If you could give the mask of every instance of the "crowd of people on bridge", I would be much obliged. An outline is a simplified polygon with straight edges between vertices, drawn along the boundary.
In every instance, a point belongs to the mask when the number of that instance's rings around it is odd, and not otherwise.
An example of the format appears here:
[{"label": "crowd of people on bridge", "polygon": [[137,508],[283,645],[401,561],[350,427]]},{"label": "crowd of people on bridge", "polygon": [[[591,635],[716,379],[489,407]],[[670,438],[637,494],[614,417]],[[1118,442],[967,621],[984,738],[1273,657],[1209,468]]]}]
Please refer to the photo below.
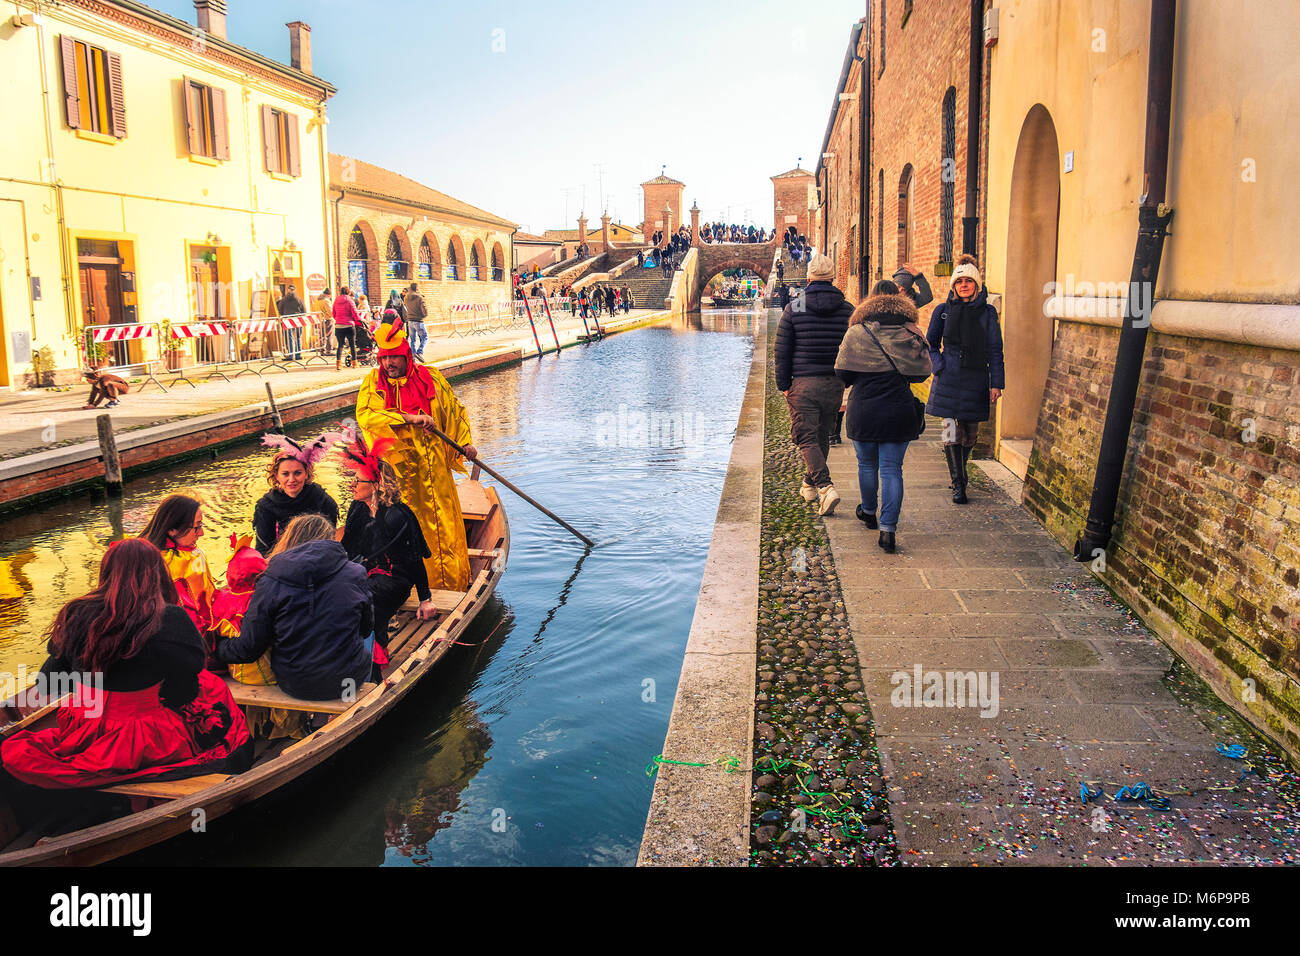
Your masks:
[{"label": "crowd of people on bridge", "polygon": [[806,236],[798,233],[796,227],[791,225],[783,235],[783,248],[792,261],[796,263],[810,263],[814,254],[814,249],[812,243],[808,242]]},{"label": "crowd of people on bridge", "polygon": [[[63,701],[54,726],[11,733],[0,745],[0,833],[22,823],[4,813],[38,811],[49,789],[95,788],[137,780],[242,772],[252,764],[254,735],[303,738],[314,730],[305,710],[241,709],[230,690],[239,684],[276,684],[288,695],[308,702],[356,699],[387,663],[389,622],[414,592],[417,618],[428,622],[438,613],[432,591],[466,591],[470,569],[465,524],[453,475],[476,457],[466,411],[439,370],[418,360],[398,312],[388,309],[376,334],[380,363],[361,381],[354,421],[304,444],[275,433],[263,437],[271,453],[263,472],[269,487],[250,517],[251,534],[230,538],[224,587],[200,543],[205,531],[205,503],[191,493],[163,497],[139,536],[110,543],[100,561],[98,587],[59,610],[48,632],[48,657],[40,672],[56,676],[93,674],[103,686]],[[339,503],[314,480],[317,466],[332,453],[352,476],[349,507],[341,524]],[[458,444],[465,454],[441,440],[439,430]]]},{"label": "crowd of people on bridge", "polygon": [[707,243],[764,243],[773,237],[763,228],[756,227],[751,224],[747,226],[731,223],[711,222],[700,225],[700,240]]},{"label": "crowd of people on bridge", "polygon": [[[925,333],[920,329],[918,308],[931,300],[929,285],[919,271],[906,262],[891,279],[876,282],[869,297],[854,308],[833,284],[834,265],[828,256],[817,254],[810,260],[807,286],[782,312],[775,345],[776,384],[789,403],[792,439],[804,460],[805,469],[799,493],[824,516],[832,516],[839,500],[826,459],[843,423],[857,455],[860,501],[855,514],[870,530],[880,530],[878,545],[889,554],[897,550],[896,534],[903,501],[902,463],[909,444],[924,431],[926,414],[943,418],[942,446],[949,472],[952,503],[967,504],[968,464],[981,422],[988,421],[1004,387],[1005,376],[1000,325],[973,255],[958,256],[947,298],[933,310]],[[927,403],[914,397],[910,386],[932,377]]]}]

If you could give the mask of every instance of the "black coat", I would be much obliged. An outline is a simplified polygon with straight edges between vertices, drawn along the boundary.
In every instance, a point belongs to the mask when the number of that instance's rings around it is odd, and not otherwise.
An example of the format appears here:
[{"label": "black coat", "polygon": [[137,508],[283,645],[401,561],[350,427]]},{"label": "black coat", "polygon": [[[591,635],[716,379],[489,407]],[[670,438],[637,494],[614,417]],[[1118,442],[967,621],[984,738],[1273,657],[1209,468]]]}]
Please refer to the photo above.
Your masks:
[{"label": "black coat", "polygon": [[984,305],[980,320],[985,333],[986,361],[984,368],[962,368],[958,356],[947,354],[946,349],[942,349],[947,315],[957,301],[954,293],[933,311],[927,334],[934,374],[926,410],[929,414],[962,422],[984,422],[990,417],[989,389],[1005,387],[1002,334],[996,310],[987,303],[987,292],[982,288],[973,301]]},{"label": "black coat", "polygon": [[289,695],[307,700],[338,699],[350,685],[354,693],[369,674],[371,657],[362,642],[373,630],[373,611],[366,573],[360,566],[349,561],[342,545],[334,540],[314,540],[273,557],[257,582],[237,637],[217,641],[217,657],[228,663],[252,663],[270,648],[270,663],[280,687]]},{"label": "black coat", "polygon": [[838,289],[827,281],[813,281],[807,285],[802,295],[792,301],[784,310],[778,326],[775,348],[776,385],[779,391],[787,391],[796,377],[835,376],[835,363],[853,308]]},{"label": "black coat", "polygon": [[413,585],[421,601],[428,600],[431,596],[424,559],[431,555],[416,515],[403,503],[380,505],[373,517],[365,501],[354,501],[348,512],[342,544],[349,558],[369,570],[375,569],[404,581],[407,593]]},{"label": "black coat", "polygon": [[278,488],[270,489],[256,504],[253,519],[256,549],[264,556],[268,555],[283,529],[293,518],[303,514],[321,514],[333,524],[338,525],[339,510],[336,502],[319,484],[312,482],[305,485],[296,498],[291,498]]}]

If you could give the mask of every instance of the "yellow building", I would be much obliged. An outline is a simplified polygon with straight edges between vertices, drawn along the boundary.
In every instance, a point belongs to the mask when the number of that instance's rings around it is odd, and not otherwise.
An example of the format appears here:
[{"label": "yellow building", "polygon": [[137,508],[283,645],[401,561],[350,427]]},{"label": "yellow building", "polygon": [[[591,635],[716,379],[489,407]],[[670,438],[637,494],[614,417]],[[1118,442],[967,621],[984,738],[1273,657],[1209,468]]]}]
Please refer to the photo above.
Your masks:
[{"label": "yellow building", "polygon": [[[224,0],[196,0],[197,26],[128,0],[67,0],[58,4],[17,1],[13,18],[0,24],[0,85],[5,91],[5,144],[0,163],[0,386],[21,387],[31,374],[33,353],[47,349],[60,381],[74,378],[85,357],[86,326],[124,325],[135,335],[158,323],[246,317],[266,306],[266,292],[293,285],[302,296],[330,271],[330,225],[326,216],[325,103],[335,88],[311,73],[310,27],[301,22],[289,24],[291,65],[276,62],[226,40]],[[158,356],[160,335],[107,345],[111,365],[136,365]],[[187,362],[225,358],[225,339],[185,340]]]}]

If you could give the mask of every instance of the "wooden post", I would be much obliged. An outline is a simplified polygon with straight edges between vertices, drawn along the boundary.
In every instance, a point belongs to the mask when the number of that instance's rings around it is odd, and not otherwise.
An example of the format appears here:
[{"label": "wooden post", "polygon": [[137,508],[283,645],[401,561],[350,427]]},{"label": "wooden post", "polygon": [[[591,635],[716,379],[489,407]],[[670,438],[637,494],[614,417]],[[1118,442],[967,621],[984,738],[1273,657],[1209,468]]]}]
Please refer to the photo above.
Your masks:
[{"label": "wooden post", "polygon": [[123,487],[121,465],[113,431],[111,415],[106,413],[97,416],[96,422],[99,442],[104,463],[106,488],[109,497],[122,497]]},{"label": "wooden post", "polygon": [[272,427],[272,431],[282,434],[284,430],[282,418],[273,392],[271,383],[268,381],[264,383],[269,403],[273,423]]}]

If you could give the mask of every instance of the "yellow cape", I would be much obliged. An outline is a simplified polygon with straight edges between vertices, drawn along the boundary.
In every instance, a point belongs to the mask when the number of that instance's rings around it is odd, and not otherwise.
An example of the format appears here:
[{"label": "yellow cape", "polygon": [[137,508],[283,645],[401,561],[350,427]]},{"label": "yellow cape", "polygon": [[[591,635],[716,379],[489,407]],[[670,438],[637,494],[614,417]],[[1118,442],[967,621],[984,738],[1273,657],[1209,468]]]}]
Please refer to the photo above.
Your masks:
[{"label": "yellow cape", "polygon": [[[378,385],[379,369],[371,370],[359,390],[356,417],[369,445],[382,436],[396,439],[385,458],[395,470],[404,502],[413,510],[419,521],[432,557],[425,560],[430,588],[463,591],[469,587],[469,566],[464,523],[452,470],[467,473],[460,455],[433,433],[403,422],[400,408],[388,409]],[[431,412],[439,428],[463,447],[472,443],[470,428],[465,409],[455,397],[447,380],[433,366],[428,366],[438,393]]]}]

